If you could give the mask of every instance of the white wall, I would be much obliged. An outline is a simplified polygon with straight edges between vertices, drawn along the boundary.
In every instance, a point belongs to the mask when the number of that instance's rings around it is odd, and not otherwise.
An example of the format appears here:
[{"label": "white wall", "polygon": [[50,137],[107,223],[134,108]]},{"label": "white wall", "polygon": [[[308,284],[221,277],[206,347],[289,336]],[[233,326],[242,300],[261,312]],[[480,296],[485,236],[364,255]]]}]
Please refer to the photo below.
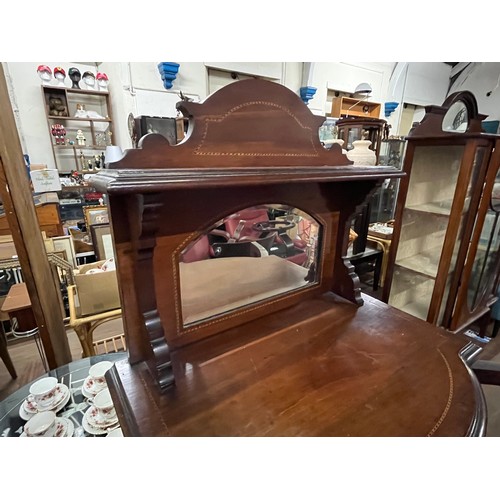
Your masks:
[{"label": "white wall", "polygon": [[[449,94],[462,90],[467,90],[473,93],[477,101],[479,112],[488,115],[487,120],[500,120],[500,62],[475,62],[468,65],[454,83],[450,90]],[[491,95],[487,95],[491,90]]]},{"label": "white wall", "polygon": [[327,105],[327,97],[328,89],[336,90],[352,94],[359,83],[366,82],[370,84],[373,90],[369,100],[375,102],[384,102],[387,91],[392,70],[396,63],[380,63],[374,62],[366,63],[322,62],[320,63],[312,63],[309,78],[309,85],[317,88],[316,94],[309,104],[310,108],[315,110],[319,114],[324,115],[331,112]]},{"label": "white wall", "polygon": [[[12,105],[18,126],[18,130],[24,154],[29,154],[31,163],[40,164],[45,164],[50,168],[55,168],[55,164],[51,144],[51,138],[46,119],[40,79],[37,74],[37,67],[41,64],[47,64],[52,70],[59,65],[68,73],[68,69],[73,66],[78,67],[82,74],[86,71],[91,71],[95,74],[97,70],[95,66],[81,63],[69,62],[48,62],[44,61],[40,63],[32,62],[26,62],[18,63],[14,62],[2,63],[5,71]],[[72,87],[68,76],[65,81],[67,87]],[[52,83],[56,83],[55,78]]]},{"label": "white wall", "polygon": [[[398,108],[386,119],[392,127],[391,133],[397,135],[402,134],[406,134],[408,130],[404,124],[402,127],[404,109],[403,107],[404,103],[420,106],[435,105],[441,105],[444,101],[446,97],[450,82],[451,66],[441,62],[398,62],[391,76],[390,83],[386,98],[386,101],[400,102]],[[413,117],[413,121],[419,121],[421,117],[417,116]]]},{"label": "white wall", "polygon": [[176,104],[179,100],[179,89],[188,97],[197,101],[203,101],[208,95],[208,74],[207,67],[247,74],[251,74],[275,79],[287,86],[295,92],[299,91],[301,81],[302,63],[260,63],[180,62],[179,71],[171,89],[167,90],[163,87],[163,83],[158,70],[158,62],[116,62],[114,63],[102,63],[99,68],[108,75],[116,135],[116,144],[125,149],[130,148],[132,144],[127,127],[127,118],[130,112],[135,116],[142,115],[176,117]]},{"label": "white wall", "polygon": [[[113,143],[127,150],[132,146],[127,123],[128,115],[176,116],[175,104],[179,99],[179,90],[194,100],[204,100],[208,94],[208,67],[275,79],[298,94],[301,86],[308,85],[317,87],[317,92],[308,105],[312,112],[323,115],[330,112],[327,100],[328,88],[351,93],[360,82],[368,82],[374,88],[369,100],[383,104],[398,85],[403,85],[403,80],[396,78],[396,63],[386,62],[351,63],[343,62],[320,63],[284,62],[255,63],[249,62],[180,62],[179,72],[170,90],[165,90],[157,66],[159,62],[103,62],[97,67],[87,63],[44,62],[51,67],[60,66],[66,69],[74,65],[83,71],[104,72],[108,75],[115,131]],[[39,63],[19,63],[11,62],[4,65],[11,89],[11,99],[15,112],[24,152],[30,155],[31,163],[45,163],[50,167],[54,167],[50,138],[44,112],[41,90],[41,83],[35,71]],[[448,76],[450,67],[442,63],[409,63],[407,77],[404,81],[404,99],[414,104],[442,104],[449,81]],[[395,111],[389,120],[398,121],[398,115]],[[498,76],[492,69],[490,81]],[[394,127],[392,133],[398,132]]]}]

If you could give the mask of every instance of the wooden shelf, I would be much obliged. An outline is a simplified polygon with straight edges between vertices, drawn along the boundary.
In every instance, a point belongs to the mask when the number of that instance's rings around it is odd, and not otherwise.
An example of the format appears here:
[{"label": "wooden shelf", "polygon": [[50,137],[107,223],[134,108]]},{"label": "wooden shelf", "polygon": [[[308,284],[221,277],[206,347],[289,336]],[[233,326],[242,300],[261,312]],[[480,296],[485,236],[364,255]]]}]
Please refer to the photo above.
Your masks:
[{"label": "wooden shelf", "polygon": [[[97,145],[106,142],[99,137],[114,136],[113,118],[110,100],[110,95],[108,91],[77,89],[55,86],[42,86],[42,98],[47,120],[48,129],[50,135],[55,165],[61,175],[68,174],[72,171],[82,172],[81,168],[82,162],[80,157],[82,153],[86,163],[90,158],[93,162],[93,155],[106,151],[106,145]],[[87,145],[55,144],[52,134],[52,127],[57,121],[67,129],[66,138],[76,141],[76,131],[81,129],[86,139]],[[62,111],[70,115],[76,114],[79,104],[85,105],[88,111],[96,112],[98,116],[102,116],[106,118],[98,118],[74,116],[55,116],[50,113]],[[65,108],[51,106],[54,98],[60,101],[56,104]],[[84,173],[96,173],[92,169]]]},{"label": "wooden shelf", "polygon": [[452,200],[447,200],[439,202],[433,202],[416,205],[410,206],[406,206],[405,209],[427,213],[430,213],[440,215],[444,215],[448,216],[451,214],[451,210]]},{"label": "wooden shelf", "polygon": [[[396,260],[396,265],[400,266],[412,271],[422,274],[435,280],[438,271],[439,263],[441,257],[442,247],[428,249],[417,254],[400,260]],[[455,262],[457,252],[455,250],[452,254],[452,262]],[[448,274],[453,272],[453,268],[449,268]]]},{"label": "wooden shelf", "polygon": [[426,318],[435,282],[433,278],[427,276],[406,268],[396,265],[393,280],[393,287],[389,302],[390,305],[425,320]]},{"label": "wooden shelf", "polygon": [[429,301],[417,301],[411,302],[406,304],[406,305],[401,307],[401,310],[413,316],[421,319],[425,321],[426,320],[429,306]]},{"label": "wooden shelf", "polygon": [[[407,205],[405,209],[427,213],[431,213],[437,215],[441,215],[450,216],[453,200],[451,199],[444,200],[438,201],[433,202],[423,203],[416,205]],[[467,212],[470,202],[470,197],[466,197],[464,202],[464,206],[463,213]]]},{"label": "wooden shelf", "polygon": [[[95,174],[105,169],[93,170],[83,170],[80,168],[77,170],[75,170],[79,173],[88,174]],[[71,175],[71,172],[60,172],[60,175]],[[82,186],[85,187],[92,187],[90,186]],[[72,186],[67,186],[70,187],[74,187]]]},{"label": "wooden shelf", "polygon": [[110,92],[106,91],[95,90],[79,89],[72,89],[74,88],[55,86],[43,85],[42,88],[52,90],[70,93],[84,94],[91,95],[99,95],[108,96]]},{"label": "wooden shelf", "polygon": [[75,145],[73,146],[69,145],[65,146],[52,144],[55,149],[66,149],[70,150],[79,149],[102,150],[104,151],[106,148],[106,146],[82,146]]},{"label": "wooden shelf", "polygon": [[396,265],[400,266],[427,276],[434,279],[436,277],[441,253],[440,250],[430,249],[431,250],[424,251],[418,254],[400,260],[396,260]]},{"label": "wooden shelf", "polygon": [[379,103],[369,101],[355,98],[343,97],[333,98],[332,105],[331,116],[338,118],[349,116],[379,118],[381,113],[381,104]]}]

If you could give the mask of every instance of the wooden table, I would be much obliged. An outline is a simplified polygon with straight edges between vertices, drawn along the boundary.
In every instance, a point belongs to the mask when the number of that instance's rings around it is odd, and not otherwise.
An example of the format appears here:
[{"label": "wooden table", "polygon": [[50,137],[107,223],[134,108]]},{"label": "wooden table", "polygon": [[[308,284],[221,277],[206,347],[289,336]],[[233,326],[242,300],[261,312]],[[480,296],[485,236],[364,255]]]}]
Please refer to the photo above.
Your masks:
[{"label": "wooden table", "polygon": [[23,282],[18,284],[12,285],[6,298],[1,308],[2,311],[8,313],[12,321],[15,317],[17,320],[19,331],[29,331],[37,328],[37,326],[32,309],[29,295],[26,287],[26,283]]}]

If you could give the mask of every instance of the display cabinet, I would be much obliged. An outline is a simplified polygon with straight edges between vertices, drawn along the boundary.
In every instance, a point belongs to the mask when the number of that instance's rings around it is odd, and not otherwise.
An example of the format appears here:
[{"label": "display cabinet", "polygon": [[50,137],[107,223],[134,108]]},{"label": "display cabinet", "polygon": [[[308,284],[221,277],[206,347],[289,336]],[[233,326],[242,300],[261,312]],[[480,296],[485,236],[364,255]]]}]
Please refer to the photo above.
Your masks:
[{"label": "display cabinet", "polygon": [[487,313],[494,297],[494,285],[498,264],[498,239],[495,231],[496,215],[491,203],[491,196],[500,161],[500,136],[481,132],[481,121],[486,117],[478,113],[476,100],[471,92],[460,92],[449,96],[442,106],[428,106],[422,123],[408,135],[404,166],[407,175],[401,182],[396,213],[396,219],[383,298],[391,305],[434,324],[456,332],[464,330]]},{"label": "display cabinet", "polygon": [[393,167],[353,165],[336,146],[328,150],[320,144],[318,130],[325,119],[314,115],[295,93],[280,84],[252,79],[232,83],[209,96],[203,103],[181,101],[177,107],[190,121],[188,139],[174,146],[160,135],[148,134],[121,159],[93,177],[92,185],[107,194],[129,359],[117,363],[105,374],[125,436],[287,436],[480,435],[484,433],[484,400],[478,383],[463,361],[471,343],[363,294],[347,253],[350,223],[357,206],[385,179],[405,175]]},{"label": "display cabinet", "polygon": [[371,142],[370,148],[375,152],[377,159],[377,164],[379,158],[381,142],[383,138],[387,122],[383,119],[364,117],[348,117],[337,120],[336,125],[338,132],[338,138],[344,141],[343,147],[348,151],[353,149],[353,142],[359,140],[365,139]]},{"label": "display cabinet", "polygon": [[68,174],[74,171],[83,171],[91,174],[104,167],[104,153],[107,146],[112,144],[114,130],[109,91],[88,90],[47,86],[42,86],[42,95],[56,168],[62,174]]},{"label": "display cabinet", "polygon": [[[394,218],[399,187],[399,178],[387,179],[377,191],[373,194],[371,202],[371,208],[370,223],[386,223]],[[406,143],[405,139],[400,137],[390,137],[386,139],[382,139],[379,155],[378,164],[383,165],[392,166],[399,169],[402,169]]]}]

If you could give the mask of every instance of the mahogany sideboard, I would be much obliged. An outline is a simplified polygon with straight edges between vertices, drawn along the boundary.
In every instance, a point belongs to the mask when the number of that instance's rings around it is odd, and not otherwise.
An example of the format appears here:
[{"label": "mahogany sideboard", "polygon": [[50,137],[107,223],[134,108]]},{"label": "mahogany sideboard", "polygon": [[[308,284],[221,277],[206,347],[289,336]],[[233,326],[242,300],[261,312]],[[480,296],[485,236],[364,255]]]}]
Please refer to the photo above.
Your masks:
[{"label": "mahogany sideboard", "polygon": [[[405,175],[392,167],[353,166],[337,144],[327,151],[319,141],[318,130],[325,118],[313,115],[296,94],[281,85],[259,80],[244,80],[226,86],[199,103],[181,101],[177,107],[189,121],[187,137],[175,146],[156,134],[147,135],[119,161],[94,177],[93,185],[108,197],[129,359],[117,363],[106,375],[125,436],[476,436],[485,434],[486,417],[484,395],[468,364],[479,349],[469,342],[361,293],[358,279],[347,256],[349,227],[355,213],[383,180]],[[261,215],[265,219],[248,226],[249,213]],[[222,246],[231,253],[223,259],[217,250]]]}]

